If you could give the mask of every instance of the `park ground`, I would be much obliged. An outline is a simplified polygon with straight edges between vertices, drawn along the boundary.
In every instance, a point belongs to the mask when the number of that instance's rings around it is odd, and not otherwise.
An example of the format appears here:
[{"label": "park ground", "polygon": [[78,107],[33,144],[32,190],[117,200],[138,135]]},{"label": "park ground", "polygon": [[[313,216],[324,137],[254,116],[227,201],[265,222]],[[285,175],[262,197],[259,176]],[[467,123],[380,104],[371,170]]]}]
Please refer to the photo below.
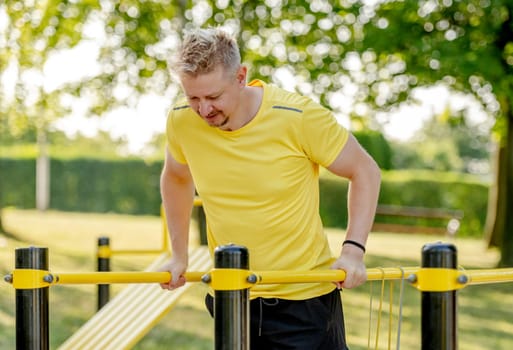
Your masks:
[{"label": "park ground", "polygon": [[[77,272],[94,271],[96,263],[96,243],[99,236],[110,236],[112,249],[154,249],[160,247],[162,239],[162,224],[158,217],[109,214],[73,213],[50,211],[44,213],[33,210],[24,210],[9,208],[3,211],[5,226],[16,238],[0,237],[0,270],[4,276],[14,268],[14,248],[33,246],[49,247],[50,270],[56,272]],[[464,287],[458,294],[458,341],[460,350],[513,350],[513,282],[505,283]],[[356,289],[343,291],[343,296],[348,339],[352,350],[396,348],[398,337],[401,281],[392,283],[368,282]],[[462,269],[494,268],[499,258],[497,251],[487,248],[485,239],[460,239],[455,237],[384,233],[374,232],[369,237],[366,263],[368,267],[384,267],[419,266],[422,246],[427,243],[441,241],[455,244],[458,250],[458,263]],[[135,349],[155,349],[200,350],[213,348],[213,321],[204,309],[203,302],[206,287],[198,283],[167,316],[136,345]],[[50,287],[50,348],[55,349],[89,318],[94,314],[96,303],[96,287],[87,285]],[[420,293],[406,283],[403,294],[400,345],[403,350],[420,349]],[[0,349],[15,348],[15,325],[14,288],[3,281],[0,287]],[[113,257],[112,268],[119,271],[131,270],[140,271],[155,258],[141,255],[126,257]],[[327,233],[333,250],[337,253],[344,234],[342,230],[327,228]],[[192,229],[191,244],[197,244],[196,230]],[[119,285],[113,288],[114,294],[125,286]]]}]

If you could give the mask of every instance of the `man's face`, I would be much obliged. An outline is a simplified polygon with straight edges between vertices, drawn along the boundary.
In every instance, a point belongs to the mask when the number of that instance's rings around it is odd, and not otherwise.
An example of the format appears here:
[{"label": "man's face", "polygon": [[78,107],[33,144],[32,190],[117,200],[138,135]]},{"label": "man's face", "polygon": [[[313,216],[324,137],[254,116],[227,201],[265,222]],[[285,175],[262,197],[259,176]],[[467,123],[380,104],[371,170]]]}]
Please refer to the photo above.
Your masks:
[{"label": "man's face", "polygon": [[229,129],[230,118],[234,115],[239,105],[240,94],[245,84],[245,69],[242,68],[235,74],[226,73],[222,68],[218,68],[210,73],[199,75],[195,77],[187,75],[182,75],[181,80],[182,86],[191,108],[204,120],[212,127],[217,127],[221,129]]}]

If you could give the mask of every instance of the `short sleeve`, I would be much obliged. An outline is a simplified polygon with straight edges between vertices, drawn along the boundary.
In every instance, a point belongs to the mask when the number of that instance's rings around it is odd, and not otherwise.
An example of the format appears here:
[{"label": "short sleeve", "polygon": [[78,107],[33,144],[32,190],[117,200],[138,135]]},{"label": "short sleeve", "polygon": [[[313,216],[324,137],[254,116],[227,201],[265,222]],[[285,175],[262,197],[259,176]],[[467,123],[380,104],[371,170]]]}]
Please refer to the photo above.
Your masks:
[{"label": "short sleeve", "polygon": [[172,110],[168,116],[166,128],[167,146],[170,153],[174,159],[180,163],[185,164],[187,163],[185,156],[181,147],[180,148],[179,140],[175,126],[175,116]]},{"label": "short sleeve", "polygon": [[339,123],[331,111],[313,102],[311,102],[305,112],[303,120],[304,147],[310,159],[324,167],[327,167],[333,163],[347,142],[349,134],[348,130]]}]

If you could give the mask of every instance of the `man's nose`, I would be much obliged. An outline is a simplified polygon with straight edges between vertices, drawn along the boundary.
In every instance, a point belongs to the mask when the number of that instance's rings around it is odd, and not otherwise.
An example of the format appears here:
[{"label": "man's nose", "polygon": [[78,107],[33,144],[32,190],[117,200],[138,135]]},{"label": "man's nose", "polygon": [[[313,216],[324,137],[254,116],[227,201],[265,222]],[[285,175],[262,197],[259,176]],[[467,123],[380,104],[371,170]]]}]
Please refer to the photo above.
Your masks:
[{"label": "man's nose", "polygon": [[210,102],[205,100],[199,102],[199,114],[204,117],[206,117],[210,114],[212,110],[212,106]]}]

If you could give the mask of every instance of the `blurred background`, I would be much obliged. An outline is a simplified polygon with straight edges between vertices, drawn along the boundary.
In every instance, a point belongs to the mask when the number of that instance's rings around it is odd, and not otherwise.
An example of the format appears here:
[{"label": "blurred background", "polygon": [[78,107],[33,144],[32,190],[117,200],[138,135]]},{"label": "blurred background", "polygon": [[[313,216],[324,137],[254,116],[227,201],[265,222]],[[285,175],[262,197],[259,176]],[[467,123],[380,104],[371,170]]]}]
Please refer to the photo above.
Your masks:
[{"label": "blurred background", "polygon": [[[165,237],[160,216],[159,178],[164,155],[166,113],[181,94],[169,64],[186,30],[196,27],[219,26],[236,36],[250,76],[307,95],[331,109],[381,166],[383,178],[376,224],[369,240],[366,258],[368,266],[418,266],[422,245],[436,239],[457,244],[460,264],[469,269],[513,265],[513,3],[509,0],[426,0],[410,1],[376,0],[10,0],[0,1],[0,271],[12,272],[15,247],[31,245],[49,247],[51,271],[85,272],[96,269],[96,238],[107,234],[114,249],[156,249]],[[383,286],[370,284],[344,292],[348,339],[353,349],[368,349],[372,335],[386,349],[386,329],[372,323],[382,314],[389,317],[389,328],[401,330],[399,313],[391,305],[404,301],[401,342],[407,350],[420,347],[420,293],[409,287],[401,297],[398,284],[391,286],[384,299]],[[512,349],[511,324],[511,283],[464,288],[458,292],[458,338],[461,349]],[[213,322],[202,305],[207,286],[198,285],[136,345],[138,349],[213,349]],[[51,348],[57,348],[95,314],[96,285],[52,287],[50,334]],[[322,171],[320,181],[322,218],[335,255],[345,234],[347,182]],[[15,348],[14,289],[5,282],[0,285],[0,348]],[[132,255],[113,258],[112,270],[143,270],[155,257]],[[191,239],[198,239],[195,214]],[[369,303],[373,296],[385,305]]]},{"label": "blurred background", "polygon": [[[160,200],[158,180],[165,146],[165,124],[167,111],[180,94],[180,88],[170,69],[170,60],[187,29],[202,26],[220,26],[238,38],[244,63],[248,66],[250,79],[258,78],[305,94],[333,110],[340,122],[351,130],[383,169],[383,188],[379,204],[463,211],[458,235],[483,238],[489,246],[498,247],[502,253],[499,265],[513,265],[513,65],[513,6],[509,1],[489,0],[360,1],[288,0],[245,1],[161,0],[9,0],[0,5],[0,207],[159,216]],[[332,221],[329,205],[323,205],[323,218],[331,226],[344,228],[345,217]],[[324,187],[342,186],[325,174],[321,180]],[[323,201],[329,203],[331,190],[324,190]],[[0,230],[11,235],[2,223],[0,211]],[[336,198],[344,208],[345,196]]]}]

